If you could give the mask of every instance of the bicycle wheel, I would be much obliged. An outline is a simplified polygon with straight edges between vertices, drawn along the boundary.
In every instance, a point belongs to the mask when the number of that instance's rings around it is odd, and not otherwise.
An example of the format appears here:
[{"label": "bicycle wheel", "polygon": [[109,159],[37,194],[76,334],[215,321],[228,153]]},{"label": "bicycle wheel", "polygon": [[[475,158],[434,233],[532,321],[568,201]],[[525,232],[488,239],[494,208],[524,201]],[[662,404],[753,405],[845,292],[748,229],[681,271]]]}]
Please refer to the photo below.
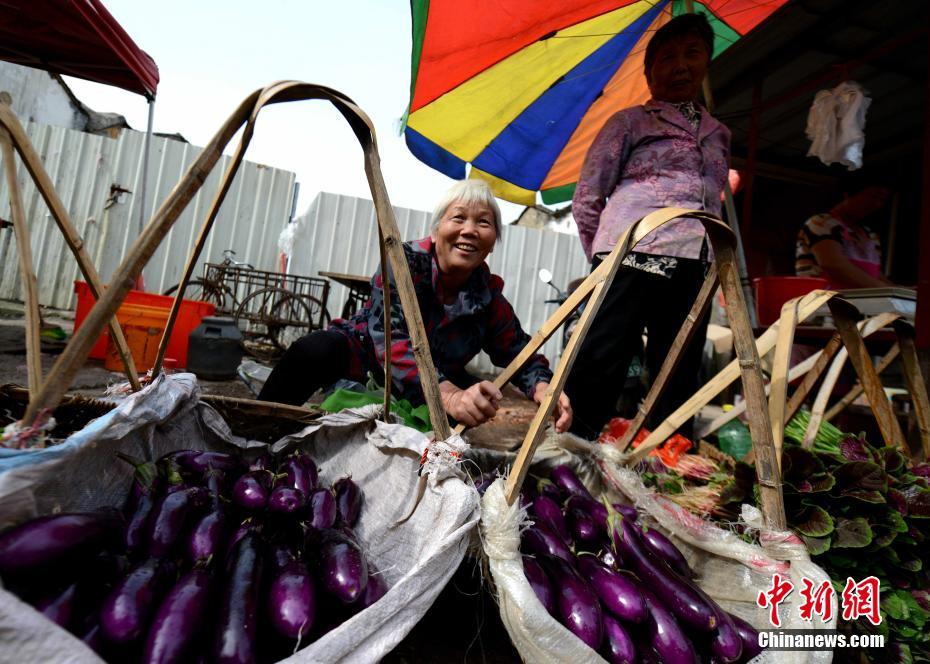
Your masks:
[{"label": "bicycle wheel", "polygon": [[[225,304],[225,296],[224,292],[213,284],[200,279],[193,279],[188,282],[183,299],[207,302],[215,305],[218,311],[223,311]],[[174,296],[180,284],[175,284],[162,293],[167,296]]]},{"label": "bicycle wheel", "polygon": [[249,353],[261,359],[272,359],[281,355],[289,345],[312,330],[310,306],[301,298],[286,290],[276,287],[269,287],[255,292],[246,297],[236,310],[235,317],[244,337],[244,344]]}]

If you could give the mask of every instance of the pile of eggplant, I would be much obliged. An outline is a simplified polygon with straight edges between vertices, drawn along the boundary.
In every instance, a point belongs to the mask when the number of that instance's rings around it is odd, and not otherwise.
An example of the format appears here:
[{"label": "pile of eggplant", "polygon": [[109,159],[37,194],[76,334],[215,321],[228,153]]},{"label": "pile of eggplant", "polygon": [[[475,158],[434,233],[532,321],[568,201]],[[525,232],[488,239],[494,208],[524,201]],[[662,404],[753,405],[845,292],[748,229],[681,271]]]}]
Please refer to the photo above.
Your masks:
[{"label": "pile of eggplant", "polygon": [[237,664],[278,661],[310,643],[382,597],[388,591],[383,578],[367,560],[353,529],[359,517],[364,496],[350,477],[339,479],[330,487],[321,486],[317,466],[310,456],[298,451],[279,458],[265,454],[250,462],[236,454],[184,450],[169,453],[154,462],[141,462],[119,454],[135,467],[131,491],[124,510],[56,514],[37,518],[0,534],[0,577],[6,587],[111,662],[216,662]]},{"label": "pile of eggplant", "polygon": [[747,662],[759,653],[756,631],[748,623],[726,612],[694,583],[692,570],[678,548],[658,530],[639,524],[637,510],[626,505],[598,503],[568,466],[553,467],[549,478],[540,480],[532,493],[524,488],[523,499],[533,524],[521,534],[524,574],[546,610],[592,649],[614,664],[636,663],[689,664],[700,662]]}]

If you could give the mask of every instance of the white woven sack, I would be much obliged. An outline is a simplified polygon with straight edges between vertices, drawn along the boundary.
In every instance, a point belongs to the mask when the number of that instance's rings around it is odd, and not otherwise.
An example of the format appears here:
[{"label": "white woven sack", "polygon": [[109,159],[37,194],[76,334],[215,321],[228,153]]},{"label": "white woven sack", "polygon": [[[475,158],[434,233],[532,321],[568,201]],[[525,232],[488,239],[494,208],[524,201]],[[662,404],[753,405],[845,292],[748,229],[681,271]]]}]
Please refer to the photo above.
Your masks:
[{"label": "white woven sack", "polygon": [[[645,487],[637,473],[622,466],[616,448],[591,444],[569,435],[554,435],[550,431],[533,460],[548,466],[563,463],[571,465],[596,496],[607,484],[640,510],[640,520],[659,527],[676,544],[696,573],[700,587],[726,610],[741,617],[758,629],[771,629],[767,610],[756,606],[758,592],[769,589],[774,571],[789,576],[798,589],[804,576],[816,583],[829,579],[825,572],[812,562],[802,542],[792,533],[763,530],[760,512],[749,505],[743,506],[743,521],[758,532],[762,546],[747,543],[732,532],[700,518]],[[526,579],[519,550],[521,529],[528,523],[525,509],[505,503],[502,480],[495,481],[483,496],[480,529],[483,546],[496,587],[502,620],[521,656],[528,662],[574,664],[605,661],[546,612]],[[753,658],[752,664],[830,664],[832,652],[768,652]],[[801,621],[798,613],[799,593],[795,591],[781,606],[782,628],[805,629],[836,629],[835,599],[830,623]]]},{"label": "white woven sack", "polygon": [[[465,553],[469,533],[478,520],[478,494],[461,480],[456,466],[435,464],[420,506],[410,520],[393,528],[413,503],[417,490],[417,469],[427,438],[406,426],[375,421],[379,406],[327,416],[275,444],[275,450],[299,447],[310,452],[320,465],[321,482],[329,483],[350,474],[366,497],[356,530],[372,563],[386,578],[389,588],[384,598],[284,661],[291,663],[374,662],[388,653],[418,622],[459,565]],[[138,457],[155,458],[171,450],[184,448],[222,450],[235,446],[265,450],[267,445],[235,437],[213,409],[199,402],[196,381],[190,373],[161,378],[114,410],[107,427],[96,427],[94,437],[42,463],[20,466],[0,475],[0,529],[34,516],[59,511],[79,511],[123,504],[131,482],[131,467],[115,459],[116,450]],[[99,657],[78,640],[6,591],[0,589],[0,661],[92,663],[101,664]]]}]

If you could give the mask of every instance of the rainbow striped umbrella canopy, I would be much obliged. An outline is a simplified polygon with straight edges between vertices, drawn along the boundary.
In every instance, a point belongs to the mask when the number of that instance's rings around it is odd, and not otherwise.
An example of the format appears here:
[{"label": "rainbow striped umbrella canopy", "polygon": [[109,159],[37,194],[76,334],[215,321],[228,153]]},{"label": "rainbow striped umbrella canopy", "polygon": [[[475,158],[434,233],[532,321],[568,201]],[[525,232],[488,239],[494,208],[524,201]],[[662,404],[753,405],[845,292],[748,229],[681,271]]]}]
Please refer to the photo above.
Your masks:
[{"label": "rainbow striped umbrella canopy", "polygon": [[[453,178],[480,177],[490,182],[498,197],[525,205],[535,204],[537,190],[546,204],[570,200],[587,148],[611,113],[650,98],[643,73],[644,49],[653,32],[677,15],[688,11],[683,0],[580,0],[557,2],[538,0],[411,0],[413,35],[411,92],[404,133],[408,147],[418,159]],[[760,23],[788,0],[693,0],[693,11],[706,13],[715,31],[715,57]]]}]

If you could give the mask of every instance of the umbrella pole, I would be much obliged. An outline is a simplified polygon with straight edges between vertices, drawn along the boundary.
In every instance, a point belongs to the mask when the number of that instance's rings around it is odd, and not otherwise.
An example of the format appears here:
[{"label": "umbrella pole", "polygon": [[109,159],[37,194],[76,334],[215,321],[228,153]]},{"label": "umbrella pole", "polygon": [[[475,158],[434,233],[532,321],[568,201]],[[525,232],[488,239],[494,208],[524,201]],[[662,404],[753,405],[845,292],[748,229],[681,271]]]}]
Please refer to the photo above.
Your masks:
[{"label": "umbrella pole", "polygon": [[[724,187],[724,201],[726,212],[726,221],[734,233],[736,241],[736,254],[739,277],[751,326],[755,328],[758,324],[756,313],[754,297],[748,275],[748,271],[743,244],[740,231],[738,218],[728,177]],[[715,106],[708,73],[702,83],[702,88],[706,107],[711,114]],[[693,0],[685,0],[686,10],[690,13],[694,13]]]}]

